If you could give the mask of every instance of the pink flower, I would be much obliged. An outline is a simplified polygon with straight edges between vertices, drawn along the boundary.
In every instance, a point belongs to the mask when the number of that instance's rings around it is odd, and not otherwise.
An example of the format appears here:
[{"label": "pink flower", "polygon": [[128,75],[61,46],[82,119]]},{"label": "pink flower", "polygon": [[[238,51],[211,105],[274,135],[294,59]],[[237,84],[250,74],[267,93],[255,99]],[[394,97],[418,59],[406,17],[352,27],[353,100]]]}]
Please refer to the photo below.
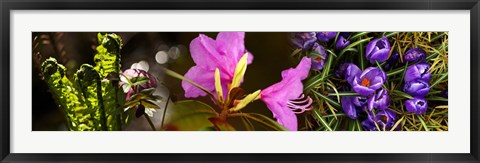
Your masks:
[{"label": "pink flower", "polygon": [[[196,65],[190,68],[184,76],[189,79],[210,91],[216,96],[214,75],[215,73],[215,69],[218,68],[220,73],[221,80],[221,84],[223,92],[228,92],[228,84],[232,83],[232,81],[237,63],[244,54],[248,52],[247,63],[250,64],[254,57],[244,48],[244,32],[221,32],[217,35],[216,40],[202,34],[201,34],[190,43],[190,50],[192,58]],[[205,92],[185,81],[182,81],[182,86],[185,92],[185,97],[191,98],[208,95]],[[226,98],[227,93],[224,93],[224,100]]]},{"label": "pink flower", "polygon": [[265,89],[261,90],[261,99],[273,113],[274,118],[276,118],[278,123],[284,126],[290,130],[297,130],[297,118],[295,114],[303,113],[306,110],[311,110],[312,99],[310,97],[303,95],[303,86],[302,82],[308,75],[309,71],[311,67],[311,58],[304,57],[301,61],[296,68],[292,68],[282,71],[282,81],[272,85]]}]

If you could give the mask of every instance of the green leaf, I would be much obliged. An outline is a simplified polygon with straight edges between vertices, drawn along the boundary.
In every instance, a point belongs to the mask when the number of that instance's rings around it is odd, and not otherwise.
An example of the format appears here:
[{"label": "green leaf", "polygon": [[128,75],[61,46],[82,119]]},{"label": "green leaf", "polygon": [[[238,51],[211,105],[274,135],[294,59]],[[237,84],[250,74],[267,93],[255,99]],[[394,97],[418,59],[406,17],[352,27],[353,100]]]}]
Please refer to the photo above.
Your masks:
[{"label": "green leaf", "polygon": [[[94,55],[95,69],[99,74],[101,79],[107,78],[112,79],[119,79],[120,66],[120,53],[122,45],[121,37],[113,33],[98,33],[97,36],[99,45],[96,48],[97,53]],[[121,130],[122,124],[121,117],[123,113],[123,109],[118,99],[123,97],[118,97],[119,93],[118,82],[113,80],[101,80],[102,95],[103,105],[105,109],[105,113],[107,121],[107,126],[108,130]]]},{"label": "green leaf", "polygon": [[315,87],[329,77],[330,77],[330,75],[323,77],[323,75],[319,74],[317,75],[316,75],[310,78],[305,82],[304,87],[304,91],[308,92],[310,90]]},{"label": "green leaf", "polygon": [[328,124],[325,120],[321,115],[318,109],[313,109],[313,114],[315,119],[316,118],[328,131],[332,131],[331,127]]},{"label": "green leaf", "polygon": [[216,117],[212,117],[214,118],[209,118],[209,120],[214,126],[217,131],[235,131],[235,128],[225,121],[220,119]]},{"label": "green leaf", "polygon": [[165,122],[166,130],[173,130],[190,131],[201,130],[210,127],[214,127],[209,118],[217,117],[217,114],[213,108],[206,104],[202,102],[193,100],[185,100],[183,101],[179,101],[173,104],[172,108],[170,108],[168,114],[170,115],[165,117]]},{"label": "green leaf", "polygon": [[95,68],[99,73],[101,77],[101,78],[105,78],[108,74],[112,73],[116,73],[118,74],[120,70],[120,51],[122,46],[122,42],[121,37],[113,33],[98,33],[97,38],[98,36],[98,43],[101,44],[96,47],[97,52],[94,57],[94,61],[96,65]]},{"label": "green leaf", "polygon": [[337,93],[329,93],[328,96],[338,96],[336,95],[341,96],[359,96],[359,94],[355,92],[339,92]]},{"label": "green leaf", "polygon": [[161,107],[152,102],[147,100],[143,100],[139,103],[142,105],[147,108],[161,109],[159,108]]},{"label": "green leaf", "polygon": [[329,56],[328,54],[328,58],[326,63],[322,72],[322,78],[326,78],[326,77],[329,73],[331,66],[332,66],[333,56],[331,53]]},{"label": "green leaf", "polygon": [[441,101],[448,102],[448,99],[447,98],[439,97],[430,97],[425,99],[428,101]]},{"label": "green leaf", "polygon": [[69,130],[78,131],[99,130],[95,126],[91,114],[92,116],[93,111],[87,107],[86,103],[84,98],[79,91],[70,80],[69,81],[65,75],[66,69],[63,65],[57,63],[56,59],[52,58],[49,58],[42,63],[41,72],[56,102],[60,105],[64,112],[66,117],[67,122],[67,126]]},{"label": "green leaf", "polygon": [[368,34],[369,33],[371,32],[360,32],[356,34],[351,37],[350,40],[354,40],[358,38],[362,38],[361,37]]},{"label": "green leaf", "polygon": [[323,99],[333,105],[333,106],[337,108],[341,108],[341,105],[333,100],[329,98],[322,94],[315,91],[312,91],[315,95]]},{"label": "green leaf", "polygon": [[391,32],[386,35],[384,35],[388,38],[392,37],[398,33],[399,32]]},{"label": "green leaf", "polygon": [[107,130],[105,110],[103,104],[100,76],[97,72],[92,66],[87,64],[83,64],[79,70],[75,73],[74,78],[76,82],[79,87],[80,91],[84,98],[87,106],[90,111],[92,116],[93,116],[92,121],[95,124],[94,127],[98,127],[98,130],[102,130],[106,131]]},{"label": "green leaf", "polygon": [[130,79],[131,83],[132,81],[131,86],[135,86],[144,84],[148,82],[149,80],[149,78],[144,76],[137,76],[139,77],[134,77]]},{"label": "green leaf", "polygon": [[430,88],[432,88],[440,83],[446,78],[448,77],[448,73],[446,73],[442,74],[435,82],[432,82],[434,83],[430,85]]},{"label": "green leaf", "polygon": [[371,40],[373,38],[371,37],[369,38],[363,39],[352,43],[346,47],[339,53],[338,58],[341,58],[344,53],[350,49],[360,44]]},{"label": "green leaf", "polygon": [[287,129],[283,126],[279,124],[275,121],[261,114],[253,113],[233,113],[228,115],[230,117],[243,117],[257,122],[271,129],[278,131],[286,131]]},{"label": "green leaf", "polygon": [[429,131],[429,130],[427,126],[422,117],[423,116],[417,115],[418,118],[423,126],[425,130],[425,131]]},{"label": "green leaf", "polygon": [[392,93],[398,96],[403,97],[408,99],[412,99],[414,98],[410,95],[401,91],[397,90],[393,90],[393,92]]}]

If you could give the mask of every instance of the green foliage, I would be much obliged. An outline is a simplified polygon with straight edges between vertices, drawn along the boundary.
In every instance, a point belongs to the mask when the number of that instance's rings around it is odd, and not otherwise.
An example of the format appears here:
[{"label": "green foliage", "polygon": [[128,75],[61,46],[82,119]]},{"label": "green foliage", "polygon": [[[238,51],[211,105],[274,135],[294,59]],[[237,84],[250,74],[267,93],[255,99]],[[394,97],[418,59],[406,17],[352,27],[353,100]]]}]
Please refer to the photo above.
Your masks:
[{"label": "green foliage", "polygon": [[119,91],[118,86],[120,66],[120,51],[122,43],[120,37],[115,34],[103,34],[99,33],[98,37],[100,45],[97,48],[97,53],[94,58],[96,65],[95,67],[87,64],[83,64],[80,69],[76,72],[71,82],[65,75],[66,68],[57,62],[54,58],[50,58],[43,62],[42,67],[42,71],[44,78],[57,102],[63,109],[67,118],[67,125],[70,130],[78,131],[111,130],[121,130],[122,124],[122,108],[124,95]]},{"label": "green foliage", "polygon": [[50,58],[43,62],[42,66],[42,70],[44,79],[48,84],[53,95],[58,104],[62,107],[66,116],[67,121],[67,125],[70,130],[80,131],[91,130],[99,130],[98,125],[94,125],[98,122],[95,119],[95,110],[87,106],[85,99],[81,94],[77,88],[69,81],[65,75],[66,68],[62,65],[57,63],[56,59]]},{"label": "green foliage", "polygon": [[[199,101],[189,100],[185,100],[183,101],[179,101],[174,104],[174,109],[171,109],[169,115],[165,121],[166,123],[166,130],[173,130],[190,131],[211,129],[215,130],[214,126],[215,127],[209,119],[212,118],[216,118],[217,114],[214,109],[210,106],[204,103]],[[220,127],[226,127],[225,124]]]}]

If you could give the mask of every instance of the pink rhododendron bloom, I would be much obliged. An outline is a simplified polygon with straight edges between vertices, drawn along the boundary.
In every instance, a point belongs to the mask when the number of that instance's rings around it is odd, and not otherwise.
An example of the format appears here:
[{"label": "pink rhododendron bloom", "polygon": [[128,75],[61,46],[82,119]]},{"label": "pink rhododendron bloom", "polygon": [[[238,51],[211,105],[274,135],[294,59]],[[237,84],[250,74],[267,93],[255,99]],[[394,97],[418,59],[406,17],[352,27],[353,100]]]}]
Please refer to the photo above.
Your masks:
[{"label": "pink rhododendron bloom", "polygon": [[[220,32],[217,36],[215,40],[205,35],[201,34],[190,42],[190,48],[191,56],[196,65],[190,68],[184,76],[189,79],[202,86],[211,92],[216,96],[215,85],[215,81],[214,77],[216,68],[220,70],[221,84],[223,92],[228,92],[228,84],[231,84],[234,74],[236,66],[241,57],[246,53],[248,53],[247,62],[249,64],[253,61],[253,56],[244,48],[244,32]],[[182,81],[182,86],[185,92],[185,97],[190,98],[207,95],[205,92],[185,81]],[[224,93],[224,100],[226,98],[227,93]]]},{"label": "pink rhododendron bloom", "polygon": [[292,68],[282,71],[282,81],[272,85],[267,88],[262,90],[260,96],[261,99],[273,113],[274,118],[276,118],[278,123],[284,126],[290,130],[297,130],[298,127],[296,114],[302,113],[306,110],[311,109],[312,100],[310,97],[303,95],[303,86],[302,82],[308,75],[309,71],[311,67],[311,58],[304,57],[301,61],[296,68]]}]

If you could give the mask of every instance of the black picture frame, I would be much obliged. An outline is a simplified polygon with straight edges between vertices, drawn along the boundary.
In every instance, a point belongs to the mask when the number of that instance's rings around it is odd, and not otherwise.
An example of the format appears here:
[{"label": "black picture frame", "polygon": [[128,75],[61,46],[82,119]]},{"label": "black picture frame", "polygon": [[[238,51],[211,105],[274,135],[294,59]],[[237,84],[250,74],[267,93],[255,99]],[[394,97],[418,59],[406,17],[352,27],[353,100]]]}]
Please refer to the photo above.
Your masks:
[{"label": "black picture frame", "polygon": [[[164,0],[158,1],[148,0],[25,0],[1,0],[1,20],[0,33],[1,39],[0,72],[1,76],[0,87],[0,102],[1,106],[0,113],[0,161],[5,162],[68,162],[72,161],[79,162],[130,162],[156,161],[167,162],[290,162],[401,162],[480,162],[479,141],[480,124],[479,99],[479,52],[480,47],[479,40],[480,36],[479,31],[479,14],[480,5],[478,0],[327,0],[323,1],[313,0],[303,0],[299,1],[291,0],[235,0],[231,1],[219,0]],[[10,148],[10,111],[11,107],[10,98],[10,86],[11,82],[10,55],[10,11],[15,10],[93,10],[101,10],[184,10],[201,10],[205,9],[212,10],[238,10],[242,9],[253,10],[275,10],[279,9],[296,10],[417,10],[470,10],[470,62],[471,68],[470,121],[470,153],[454,154],[435,154],[427,152],[419,154],[410,154],[406,153],[398,154],[306,154],[254,154],[250,153],[238,154],[184,154],[180,153],[174,154],[96,154],[92,153],[70,154],[35,154],[11,153]]]}]

